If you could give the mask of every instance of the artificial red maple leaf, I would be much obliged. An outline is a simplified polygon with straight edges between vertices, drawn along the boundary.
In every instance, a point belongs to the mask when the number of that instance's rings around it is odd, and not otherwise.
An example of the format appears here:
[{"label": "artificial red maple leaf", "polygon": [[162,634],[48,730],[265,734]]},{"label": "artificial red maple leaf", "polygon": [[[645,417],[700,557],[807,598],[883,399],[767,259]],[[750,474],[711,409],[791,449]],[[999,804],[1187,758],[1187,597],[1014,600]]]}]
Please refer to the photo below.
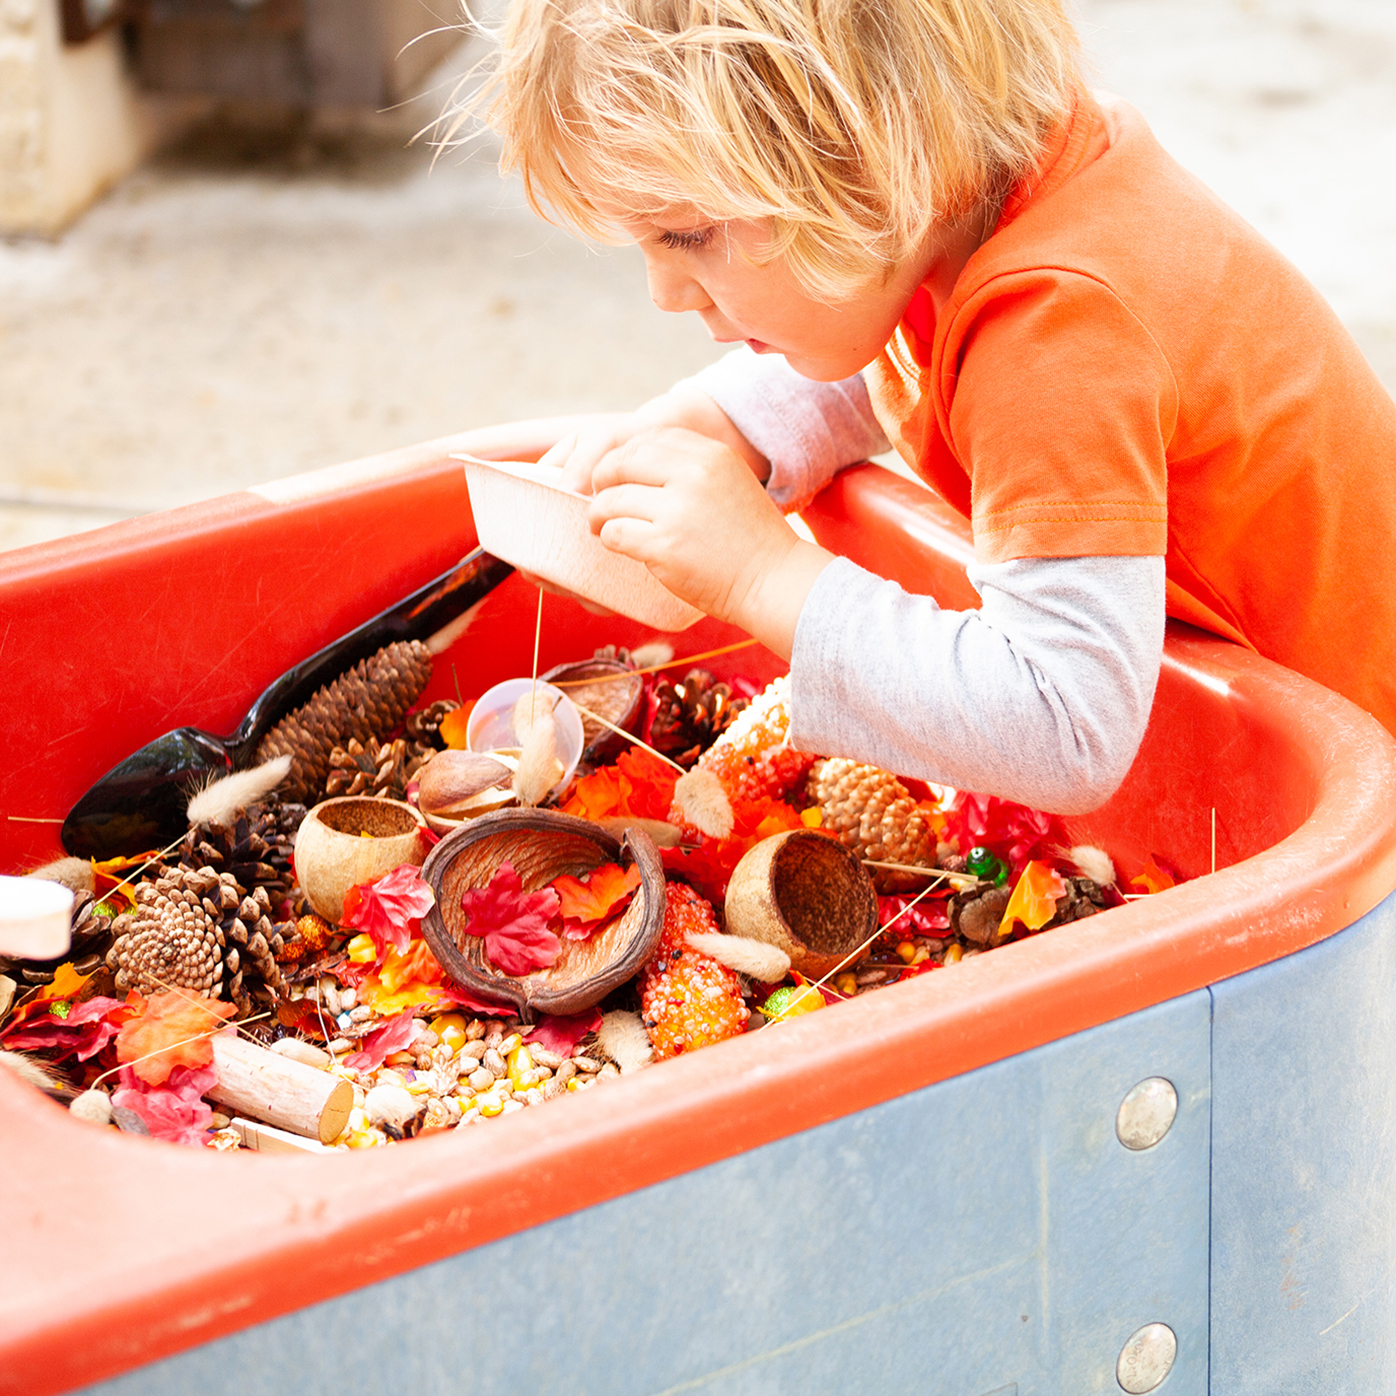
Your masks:
[{"label": "artificial red maple leaf", "polygon": [[[58,1049],[51,1060],[57,1064],[72,1056],[81,1061],[86,1061],[101,1051],[120,1031],[124,1022],[138,1011],[138,1004],[107,997],[95,996],[83,1002],[68,1004],[64,1000],[48,1001],[45,1013],[28,1015],[23,1019],[12,1020],[0,1034],[0,1045],[12,1050]],[[67,1007],[64,1016],[56,1016],[51,1010],[60,1006]]]},{"label": "artificial red maple leaf", "polygon": [[559,895],[548,885],[532,893],[524,892],[521,881],[512,864],[506,860],[501,864],[488,885],[482,888],[465,890],[460,902],[467,915],[466,934],[484,937],[486,957],[507,975],[522,975],[553,965],[561,950],[561,940],[548,926],[558,915]]},{"label": "artificial red maple leaf", "polygon": [[358,1051],[344,1058],[345,1065],[360,1071],[371,1070],[380,1066],[389,1055],[407,1048],[416,1035],[414,1013],[407,1011],[387,1021],[383,1026],[367,1036]]},{"label": "artificial red maple leaf", "polygon": [[546,1049],[564,1057],[570,1057],[580,1041],[600,1026],[603,1014],[598,1006],[578,1014],[565,1016],[545,1015],[525,1034],[524,1041],[537,1043]]},{"label": "artificial red maple leaf", "polygon": [[380,962],[389,944],[403,954],[424,917],[434,904],[434,897],[430,887],[422,880],[419,868],[410,864],[403,864],[370,883],[352,887],[345,897],[342,924],[367,933],[375,942]]},{"label": "artificial red maple leaf", "polygon": [[1149,863],[1141,873],[1130,880],[1130,886],[1139,887],[1144,894],[1155,894],[1176,885],[1176,880],[1168,872],[1161,868],[1155,858],[1151,858]]},{"label": "artificial red maple leaf", "polygon": [[1050,921],[1055,913],[1057,900],[1067,895],[1067,887],[1060,873],[1043,862],[1029,861],[1014,887],[1000,924],[1000,938],[1012,932],[1015,921],[1020,921],[1031,931],[1039,929]]},{"label": "artificial red maple leaf", "polygon": [[976,845],[986,846],[1005,859],[1013,873],[1020,873],[1027,863],[1039,854],[1050,839],[1057,843],[1068,843],[1059,821],[1049,814],[1012,801],[973,792],[960,792],[947,819],[946,836],[955,838],[963,855]]},{"label": "artificial red maple leaf", "polygon": [[625,870],[613,862],[597,866],[584,880],[567,874],[556,878],[551,885],[558,894],[563,922],[563,935],[569,939],[586,940],[605,923],[622,914],[641,882],[641,872],[636,864]]},{"label": "artificial red maple leaf", "polygon": [[174,1069],[163,1084],[155,1085],[141,1079],[132,1066],[123,1067],[119,1075],[120,1085],[112,1094],[112,1107],[130,1109],[145,1123],[151,1137],[181,1144],[201,1146],[206,1142],[206,1132],[212,1123],[212,1111],[201,1097],[218,1084],[217,1068],[210,1064],[199,1068],[181,1067]]},{"label": "artificial red maple leaf", "polygon": [[934,937],[949,929],[949,921],[945,911],[947,892],[937,897],[926,898],[912,905],[914,899],[910,896],[888,895],[879,898],[879,925],[902,936],[919,935]]},{"label": "artificial red maple leaf", "polygon": [[176,1068],[204,1068],[213,1061],[212,1033],[223,1029],[227,1020],[236,1013],[236,1004],[197,998],[185,992],[172,991],[151,996],[137,1015],[122,1026],[117,1036],[116,1048],[118,1061],[129,1066],[142,1081],[155,1086],[163,1084]]}]

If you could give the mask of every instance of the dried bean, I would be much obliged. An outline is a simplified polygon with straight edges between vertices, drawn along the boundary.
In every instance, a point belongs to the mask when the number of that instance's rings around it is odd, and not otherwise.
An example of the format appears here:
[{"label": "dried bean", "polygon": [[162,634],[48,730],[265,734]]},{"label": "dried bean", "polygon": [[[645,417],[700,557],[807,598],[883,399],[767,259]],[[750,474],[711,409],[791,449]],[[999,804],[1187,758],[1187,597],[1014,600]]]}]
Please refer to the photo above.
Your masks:
[{"label": "dried bean", "polygon": [[530,1044],[531,1053],[536,1064],[554,1071],[561,1065],[565,1058],[554,1052],[536,1044]]},{"label": "dried bean", "polygon": [[487,1049],[483,1041],[478,1039],[473,1041],[468,1041],[461,1047],[459,1055],[463,1058],[478,1060],[482,1059]]},{"label": "dried bean", "polygon": [[368,1005],[358,1005],[350,1010],[349,1014],[351,1021],[358,1023],[362,1023],[367,1021],[373,1017],[373,1009]]},{"label": "dried bean", "polygon": [[472,1088],[481,1092],[491,1090],[497,1078],[495,1074],[486,1067],[482,1066],[470,1074],[468,1079]]},{"label": "dried bean", "polygon": [[574,1056],[571,1060],[577,1072],[582,1073],[596,1073],[600,1068],[600,1061],[586,1056]]},{"label": "dried bean", "polygon": [[559,1082],[565,1087],[567,1082],[577,1075],[577,1067],[574,1060],[568,1059],[561,1062],[556,1072],[554,1079]]},{"label": "dried bean", "polygon": [[497,1077],[506,1075],[507,1069],[503,1056],[496,1050],[492,1048],[486,1051],[483,1060],[483,1065]]},{"label": "dried bean", "polygon": [[466,1025],[466,1040],[469,1045],[485,1037],[486,1030],[483,1022],[479,1019],[473,1019]]}]

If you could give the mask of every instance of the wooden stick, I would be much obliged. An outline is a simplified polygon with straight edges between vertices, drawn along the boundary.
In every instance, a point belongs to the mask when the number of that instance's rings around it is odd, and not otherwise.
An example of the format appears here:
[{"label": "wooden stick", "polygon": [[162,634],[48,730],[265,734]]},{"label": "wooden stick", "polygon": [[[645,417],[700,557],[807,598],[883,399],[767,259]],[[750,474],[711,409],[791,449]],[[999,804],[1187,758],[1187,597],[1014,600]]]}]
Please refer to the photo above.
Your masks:
[{"label": "wooden stick", "polygon": [[242,1114],[326,1144],[338,1137],[347,1122],[353,1103],[353,1088],[347,1080],[289,1059],[232,1034],[218,1034],[211,1039],[219,1081],[208,1097]]},{"label": "wooden stick", "polygon": [[617,681],[635,676],[661,672],[666,669],[679,667],[753,646],[760,643],[753,638],[693,655],[670,660],[665,663],[580,679],[550,681],[557,687],[562,688]]},{"label": "wooden stick", "polygon": [[304,1137],[255,1121],[241,1117],[234,1117],[230,1126],[239,1133],[244,1148],[251,1151],[286,1153],[330,1153],[335,1151],[320,1141]]}]

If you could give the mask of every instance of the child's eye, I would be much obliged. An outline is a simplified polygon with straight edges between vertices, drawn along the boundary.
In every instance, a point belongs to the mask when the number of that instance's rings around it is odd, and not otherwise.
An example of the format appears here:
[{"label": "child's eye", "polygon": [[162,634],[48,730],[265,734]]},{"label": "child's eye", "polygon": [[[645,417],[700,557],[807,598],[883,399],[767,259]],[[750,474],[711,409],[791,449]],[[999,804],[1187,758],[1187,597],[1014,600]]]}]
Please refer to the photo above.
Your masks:
[{"label": "child's eye", "polygon": [[663,247],[675,250],[694,250],[704,246],[712,239],[713,227],[707,227],[682,232],[674,231],[663,231],[657,239]]}]

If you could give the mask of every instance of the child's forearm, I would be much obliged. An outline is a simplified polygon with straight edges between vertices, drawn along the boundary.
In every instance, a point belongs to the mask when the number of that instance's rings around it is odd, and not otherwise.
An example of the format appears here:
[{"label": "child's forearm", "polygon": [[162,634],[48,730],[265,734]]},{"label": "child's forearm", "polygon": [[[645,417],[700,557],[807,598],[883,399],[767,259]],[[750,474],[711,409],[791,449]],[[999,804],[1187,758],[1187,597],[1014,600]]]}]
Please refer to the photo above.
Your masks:
[{"label": "child's forearm", "polygon": [[1101,805],[1127,773],[1147,723],[1161,658],[1166,597],[1162,557],[1080,557],[975,565],[969,575],[985,600],[981,611],[952,612],[840,560],[821,576],[800,619],[792,657],[792,742],[803,749],[851,756],[903,774],[961,788],[986,791],[1059,813],[1081,812]]}]

